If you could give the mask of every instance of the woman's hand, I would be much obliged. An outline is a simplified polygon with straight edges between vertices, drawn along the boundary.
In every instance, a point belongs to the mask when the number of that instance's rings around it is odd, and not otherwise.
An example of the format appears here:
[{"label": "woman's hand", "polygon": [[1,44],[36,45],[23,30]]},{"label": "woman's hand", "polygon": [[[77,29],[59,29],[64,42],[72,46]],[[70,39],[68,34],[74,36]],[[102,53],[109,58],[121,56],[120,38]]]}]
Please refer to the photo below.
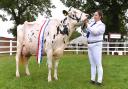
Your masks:
[{"label": "woman's hand", "polygon": [[84,22],[85,26],[87,27],[89,21],[87,20],[89,19],[85,19]]}]

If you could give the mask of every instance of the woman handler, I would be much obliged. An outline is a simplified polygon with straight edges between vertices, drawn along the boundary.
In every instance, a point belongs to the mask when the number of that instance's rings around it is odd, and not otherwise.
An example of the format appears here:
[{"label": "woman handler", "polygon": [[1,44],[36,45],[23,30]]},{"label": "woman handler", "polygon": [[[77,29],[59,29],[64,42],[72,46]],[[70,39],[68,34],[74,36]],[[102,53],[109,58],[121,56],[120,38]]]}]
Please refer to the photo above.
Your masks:
[{"label": "woman handler", "polygon": [[[90,24],[89,25],[87,20],[84,21],[84,23],[86,27],[87,36],[88,48],[88,55],[91,66],[91,82],[92,84],[96,84],[101,85],[102,83],[103,78],[103,74],[102,59],[102,45],[103,37],[105,30],[105,24],[102,22],[103,14],[100,10],[97,10],[94,14],[94,22]],[[98,74],[98,78],[96,82],[96,73]]]}]

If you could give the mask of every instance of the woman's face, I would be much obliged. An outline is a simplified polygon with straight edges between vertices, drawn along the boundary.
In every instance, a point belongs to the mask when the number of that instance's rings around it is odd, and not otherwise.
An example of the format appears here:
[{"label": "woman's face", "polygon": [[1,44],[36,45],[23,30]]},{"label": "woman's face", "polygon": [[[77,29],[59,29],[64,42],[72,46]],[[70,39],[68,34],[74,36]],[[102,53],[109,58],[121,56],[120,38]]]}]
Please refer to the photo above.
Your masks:
[{"label": "woman's face", "polygon": [[95,16],[93,16],[95,21],[99,21],[101,18],[101,16],[99,16],[98,12],[95,12],[94,15]]}]

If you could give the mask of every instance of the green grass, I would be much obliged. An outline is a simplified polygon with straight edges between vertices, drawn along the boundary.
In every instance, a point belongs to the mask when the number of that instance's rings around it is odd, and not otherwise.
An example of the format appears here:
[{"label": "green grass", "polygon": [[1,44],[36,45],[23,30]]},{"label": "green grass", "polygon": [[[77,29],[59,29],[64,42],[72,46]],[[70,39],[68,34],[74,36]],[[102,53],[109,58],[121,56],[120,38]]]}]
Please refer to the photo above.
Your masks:
[{"label": "green grass", "polygon": [[104,85],[101,87],[94,85],[93,85],[89,83],[90,77],[90,67],[87,55],[79,55],[73,54],[75,55],[69,54],[67,54],[63,56],[60,62],[59,67],[58,75],[59,79],[58,81],[53,80],[52,82],[48,83],[47,80],[47,75],[46,58],[44,58],[43,63],[42,62],[40,69],[36,62],[35,57],[32,57],[30,61],[30,66],[29,66],[31,74],[31,76],[25,76],[24,67],[23,65],[20,65],[20,71],[21,77],[17,79],[15,76],[15,57],[6,55],[4,56],[0,56],[0,89],[128,89],[128,56],[108,56],[104,55],[103,58],[104,77],[104,82],[103,80]]}]

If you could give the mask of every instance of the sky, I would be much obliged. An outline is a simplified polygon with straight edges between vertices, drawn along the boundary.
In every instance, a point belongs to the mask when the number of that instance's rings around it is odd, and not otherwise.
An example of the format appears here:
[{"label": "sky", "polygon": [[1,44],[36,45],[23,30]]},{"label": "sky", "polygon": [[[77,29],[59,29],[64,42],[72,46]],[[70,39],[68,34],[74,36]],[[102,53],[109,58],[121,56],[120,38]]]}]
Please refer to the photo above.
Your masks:
[{"label": "sky", "polygon": [[6,37],[13,38],[13,35],[12,34],[8,34],[7,30],[13,27],[13,22],[12,21],[8,21],[4,22],[0,20],[0,37],[3,36],[1,37]]},{"label": "sky", "polygon": [[[13,38],[13,35],[12,34],[8,34],[7,30],[8,32],[8,28],[9,29],[13,27],[14,26],[12,21],[4,21],[4,23],[0,17],[0,37],[6,37]],[[0,11],[1,14],[5,14],[7,17],[7,19],[10,19],[11,16],[7,15],[6,12],[2,11]]]},{"label": "sky", "polygon": [[63,19],[64,17],[63,13],[62,15],[62,10],[68,10],[68,8],[64,5],[63,4],[60,0],[52,0],[50,1],[54,4],[52,5],[55,5],[56,8],[54,9],[52,9],[52,13],[51,13],[53,17],[54,18]]}]

